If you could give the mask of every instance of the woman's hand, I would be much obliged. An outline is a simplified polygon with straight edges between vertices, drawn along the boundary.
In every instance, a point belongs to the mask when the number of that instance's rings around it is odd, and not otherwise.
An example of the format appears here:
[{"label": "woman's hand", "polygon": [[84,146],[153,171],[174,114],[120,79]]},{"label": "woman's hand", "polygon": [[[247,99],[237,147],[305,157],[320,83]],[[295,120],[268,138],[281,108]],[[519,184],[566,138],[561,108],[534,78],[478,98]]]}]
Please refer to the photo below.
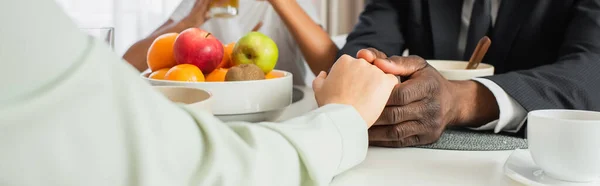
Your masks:
[{"label": "woman's hand", "polygon": [[353,106],[358,111],[369,127],[374,124],[381,114],[393,89],[398,84],[398,80],[395,75],[385,74],[382,70],[362,59],[356,59],[345,54],[334,64],[329,75],[322,71],[313,82],[313,87],[318,105],[321,106],[328,104],[344,104]]},{"label": "woman's hand", "polygon": [[208,10],[209,12],[210,4],[211,0],[195,0],[195,2],[192,9],[188,15],[181,20],[181,22],[185,22],[188,27],[199,27],[205,22],[209,19]]}]

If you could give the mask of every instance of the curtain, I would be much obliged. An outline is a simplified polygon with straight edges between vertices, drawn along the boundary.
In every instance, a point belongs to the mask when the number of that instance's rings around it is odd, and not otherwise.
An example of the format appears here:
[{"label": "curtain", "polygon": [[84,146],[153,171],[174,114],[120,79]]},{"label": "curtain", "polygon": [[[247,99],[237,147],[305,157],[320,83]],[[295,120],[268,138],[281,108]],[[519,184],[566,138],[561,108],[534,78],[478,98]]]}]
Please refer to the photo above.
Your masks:
[{"label": "curtain", "polygon": [[114,50],[121,55],[135,42],[145,37],[168,19],[181,0],[55,0],[73,20],[82,28],[90,28],[113,27],[115,32],[114,35]]},{"label": "curtain", "polygon": [[325,8],[321,8],[321,14],[326,16],[320,16],[326,19],[326,26],[328,33],[332,36],[344,35],[350,32],[358,21],[358,17],[363,10],[365,5],[365,0],[316,0],[320,2],[321,6],[326,6]]}]

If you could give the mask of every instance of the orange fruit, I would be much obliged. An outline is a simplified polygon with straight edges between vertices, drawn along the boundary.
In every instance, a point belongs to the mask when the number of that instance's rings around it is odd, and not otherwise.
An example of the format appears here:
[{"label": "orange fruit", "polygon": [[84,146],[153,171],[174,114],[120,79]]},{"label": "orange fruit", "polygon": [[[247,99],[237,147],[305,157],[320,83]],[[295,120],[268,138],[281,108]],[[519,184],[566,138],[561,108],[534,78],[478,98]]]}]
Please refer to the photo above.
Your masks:
[{"label": "orange fruit", "polygon": [[268,73],[265,77],[265,79],[272,79],[282,77],[284,76],[284,74],[280,72],[272,71]]},{"label": "orange fruit", "polygon": [[173,53],[173,46],[178,35],[178,33],[168,33],[160,36],[155,39],[151,45],[148,50],[147,57],[147,64],[151,71],[156,71],[160,69],[167,68],[171,68],[177,64]]},{"label": "orange fruit", "polygon": [[231,61],[231,57],[232,55],[233,49],[236,43],[234,42],[228,44],[223,46],[224,48],[224,54],[221,63],[217,66],[217,70],[219,68],[229,68],[233,66]]},{"label": "orange fruit", "polygon": [[219,68],[215,70],[214,71],[207,75],[206,80],[208,82],[221,82],[225,81],[225,78],[227,73],[229,69],[225,68]]},{"label": "orange fruit", "polygon": [[166,73],[165,78],[167,80],[179,81],[194,82],[204,82],[205,80],[204,76],[201,71],[197,66],[189,64],[181,64],[173,67]]},{"label": "orange fruit", "polygon": [[166,73],[171,69],[168,68],[164,68],[153,72],[149,75],[149,78],[154,79],[162,80],[166,78],[165,77]]}]

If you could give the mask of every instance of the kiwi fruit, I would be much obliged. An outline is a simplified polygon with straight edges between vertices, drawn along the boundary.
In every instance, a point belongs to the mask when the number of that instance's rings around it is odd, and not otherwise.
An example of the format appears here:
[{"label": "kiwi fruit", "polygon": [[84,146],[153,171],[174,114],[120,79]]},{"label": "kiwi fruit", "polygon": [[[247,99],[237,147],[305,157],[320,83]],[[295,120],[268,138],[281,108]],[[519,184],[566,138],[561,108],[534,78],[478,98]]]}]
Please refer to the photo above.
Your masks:
[{"label": "kiwi fruit", "polygon": [[253,64],[242,64],[237,66],[236,66],[229,69],[225,77],[225,81],[240,81],[257,80],[261,80],[265,79],[265,75],[263,71],[257,66]]}]

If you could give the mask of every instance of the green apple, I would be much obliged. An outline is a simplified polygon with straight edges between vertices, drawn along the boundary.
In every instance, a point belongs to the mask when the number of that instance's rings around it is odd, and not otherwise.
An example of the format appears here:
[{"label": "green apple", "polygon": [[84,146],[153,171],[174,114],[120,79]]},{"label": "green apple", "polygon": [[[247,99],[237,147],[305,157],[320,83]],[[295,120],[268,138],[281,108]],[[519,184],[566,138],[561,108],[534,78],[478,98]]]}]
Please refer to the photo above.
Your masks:
[{"label": "green apple", "polygon": [[272,71],[277,63],[278,59],[279,52],[276,43],[272,39],[265,35],[261,33],[257,32],[251,32],[246,35],[237,41],[234,47],[232,54],[232,59],[233,65],[249,64],[253,64],[257,66],[266,74]]}]

